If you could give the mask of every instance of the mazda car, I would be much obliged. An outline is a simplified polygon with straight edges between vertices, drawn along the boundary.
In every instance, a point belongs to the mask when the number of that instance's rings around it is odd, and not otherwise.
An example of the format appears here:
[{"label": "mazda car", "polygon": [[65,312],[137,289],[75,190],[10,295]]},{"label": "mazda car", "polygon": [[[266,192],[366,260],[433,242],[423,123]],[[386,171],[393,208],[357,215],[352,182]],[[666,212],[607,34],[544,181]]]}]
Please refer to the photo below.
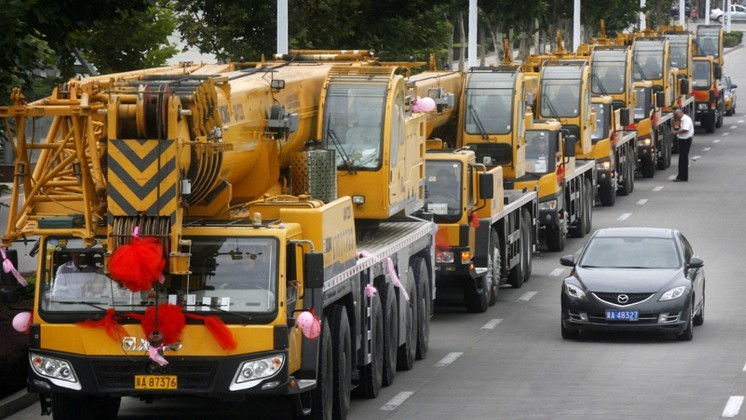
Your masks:
[{"label": "mazda car", "polygon": [[673,333],[680,340],[692,340],[694,326],[703,324],[705,305],[705,283],[704,262],[695,252],[689,242],[681,232],[673,229],[641,228],[610,228],[597,230],[586,243],[577,256],[567,255],[560,259],[561,265],[572,267],[570,275],[563,281],[561,289],[561,332],[564,339],[577,338],[581,331],[605,330],[654,331]]}]

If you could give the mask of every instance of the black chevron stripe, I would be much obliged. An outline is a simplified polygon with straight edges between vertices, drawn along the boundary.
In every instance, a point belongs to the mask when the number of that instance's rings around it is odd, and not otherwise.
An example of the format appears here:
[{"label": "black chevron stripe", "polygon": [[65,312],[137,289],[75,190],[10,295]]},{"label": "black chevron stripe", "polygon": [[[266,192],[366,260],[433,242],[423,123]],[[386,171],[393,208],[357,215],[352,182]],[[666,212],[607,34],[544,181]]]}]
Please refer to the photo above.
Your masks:
[{"label": "black chevron stripe", "polygon": [[158,215],[169,216],[175,211],[175,207],[169,214],[161,214],[161,211],[170,205],[175,205],[176,190],[176,186],[177,185],[173,184],[165,190],[161,190],[161,195],[157,199],[155,203],[146,211],[146,215],[151,216],[160,216]]},{"label": "black chevron stripe", "polygon": [[[161,143],[164,141],[155,141],[159,143],[153,145],[153,150],[149,151],[142,159],[128,144],[129,140],[114,139],[110,141],[114,147],[120,152],[121,152],[125,159],[140,171],[144,171],[157,159],[158,155],[165,151],[170,147],[175,144],[174,141],[166,140],[167,144],[165,145]],[[143,145],[146,141],[152,141],[154,140],[134,140]]]},{"label": "black chevron stripe", "polygon": [[[120,180],[128,186],[135,196],[140,197],[144,197],[152,191],[162,181],[167,180],[168,176],[175,172],[176,167],[175,156],[169,160],[159,169],[154,177],[148,180],[142,187],[119,162],[115,160],[110,161],[108,169],[110,171],[120,178]],[[174,177],[173,182],[178,180]]]}]

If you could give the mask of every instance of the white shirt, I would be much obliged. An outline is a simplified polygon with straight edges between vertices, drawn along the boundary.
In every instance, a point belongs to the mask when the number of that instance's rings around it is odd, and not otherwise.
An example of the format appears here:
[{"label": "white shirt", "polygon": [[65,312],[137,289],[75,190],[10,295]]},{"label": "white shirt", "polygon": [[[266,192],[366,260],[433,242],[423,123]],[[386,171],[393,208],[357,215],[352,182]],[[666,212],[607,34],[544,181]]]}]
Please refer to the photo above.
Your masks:
[{"label": "white shirt", "polygon": [[687,131],[684,133],[678,133],[676,138],[683,139],[688,139],[693,137],[694,131],[694,125],[691,119],[687,114],[683,114],[680,120],[680,129]]}]

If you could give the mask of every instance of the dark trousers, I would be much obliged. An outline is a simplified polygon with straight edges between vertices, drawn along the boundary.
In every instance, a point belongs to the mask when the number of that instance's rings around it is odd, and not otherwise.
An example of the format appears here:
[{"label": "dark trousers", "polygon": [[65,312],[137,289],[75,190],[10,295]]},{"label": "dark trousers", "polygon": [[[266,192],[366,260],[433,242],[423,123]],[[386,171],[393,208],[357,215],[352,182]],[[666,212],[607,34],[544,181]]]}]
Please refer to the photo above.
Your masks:
[{"label": "dark trousers", "polygon": [[678,152],[679,156],[678,165],[678,174],[677,178],[681,180],[688,181],[689,152],[691,147],[692,141],[691,137],[687,139],[677,139],[678,143]]}]

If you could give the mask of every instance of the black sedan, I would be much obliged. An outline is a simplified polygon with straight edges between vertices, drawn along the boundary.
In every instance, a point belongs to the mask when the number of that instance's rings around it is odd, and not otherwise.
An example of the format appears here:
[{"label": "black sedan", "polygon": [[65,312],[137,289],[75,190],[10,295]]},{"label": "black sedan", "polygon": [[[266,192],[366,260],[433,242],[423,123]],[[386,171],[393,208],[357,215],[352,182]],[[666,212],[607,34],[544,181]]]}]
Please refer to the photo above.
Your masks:
[{"label": "black sedan", "polygon": [[693,325],[701,325],[704,321],[705,297],[705,284],[704,261],[698,257],[685,237],[678,230],[655,228],[609,228],[596,231],[580,252],[577,261],[571,254],[560,259],[561,265],[573,267],[571,274],[563,281],[561,293],[561,329],[563,339],[576,338],[581,330],[627,330],[673,332],[679,340],[691,340],[693,336]]}]

